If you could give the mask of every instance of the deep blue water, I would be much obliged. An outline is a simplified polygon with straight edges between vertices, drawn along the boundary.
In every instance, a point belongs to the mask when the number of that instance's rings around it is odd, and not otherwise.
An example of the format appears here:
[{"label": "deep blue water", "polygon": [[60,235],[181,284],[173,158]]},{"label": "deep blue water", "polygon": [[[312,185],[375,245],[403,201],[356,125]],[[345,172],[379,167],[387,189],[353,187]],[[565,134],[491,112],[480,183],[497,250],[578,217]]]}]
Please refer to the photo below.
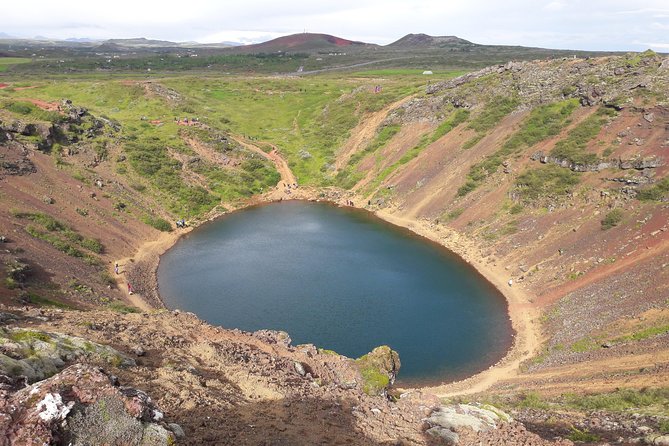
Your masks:
[{"label": "deep blue water", "polygon": [[433,384],[462,378],[482,370],[500,359],[510,346],[512,332],[504,298],[472,268],[452,253],[403,229],[392,226],[363,211],[338,208],[327,204],[293,201],[250,208],[221,218],[189,233],[161,258],[158,274],[161,295],[167,306],[193,312],[213,324],[250,331],[267,328],[288,331],[294,344],[309,343],[352,357],[358,357],[385,343],[399,352],[402,364],[398,380],[406,385]]}]

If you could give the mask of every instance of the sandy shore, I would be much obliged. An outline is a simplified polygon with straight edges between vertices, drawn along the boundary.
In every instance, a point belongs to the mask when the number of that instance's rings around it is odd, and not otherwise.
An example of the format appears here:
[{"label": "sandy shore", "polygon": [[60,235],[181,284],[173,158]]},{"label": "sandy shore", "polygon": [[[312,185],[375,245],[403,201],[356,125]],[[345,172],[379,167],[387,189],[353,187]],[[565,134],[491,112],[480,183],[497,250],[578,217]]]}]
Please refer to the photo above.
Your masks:
[{"label": "sandy shore", "polygon": [[448,228],[399,216],[383,209],[374,214],[380,218],[391,223],[405,228],[445,247],[459,256],[473,267],[501,292],[507,301],[509,316],[515,333],[512,347],[502,360],[486,370],[464,380],[433,387],[424,387],[422,390],[444,397],[478,393],[486,390],[499,381],[516,376],[522,362],[535,355],[542,343],[539,321],[539,309],[531,303],[531,298],[519,285],[508,286],[508,273],[502,268],[485,263],[476,245],[457,232]]},{"label": "sandy shore", "polygon": [[[541,346],[542,341],[538,319],[539,311],[532,303],[529,295],[517,285],[508,286],[508,273],[501,268],[484,262],[478,247],[470,240],[453,230],[424,221],[419,221],[401,216],[388,210],[380,210],[373,213],[378,217],[392,224],[405,228],[450,250],[470,264],[485,278],[500,291],[507,301],[509,316],[515,333],[512,347],[502,360],[486,370],[464,380],[434,387],[424,387],[422,390],[444,397],[477,393],[484,391],[499,381],[517,376],[520,363],[533,356]],[[126,267],[128,280],[134,281],[135,294],[128,296],[131,303],[144,311],[165,307],[158,293],[157,273],[160,257],[178,241],[180,237],[200,224],[227,214],[227,213],[213,214],[185,229],[179,229],[169,233],[162,233],[157,239],[143,243],[133,257],[119,260],[119,264]],[[274,191],[250,201],[236,210],[241,210],[249,206],[280,201],[284,199],[296,199],[314,201],[329,201],[336,205],[343,205],[348,200],[360,203],[360,199],[344,191],[329,190],[324,194],[322,190],[304,188],[289,195]],[[126,287],[126,283],[118,283],[121,290]]]}]

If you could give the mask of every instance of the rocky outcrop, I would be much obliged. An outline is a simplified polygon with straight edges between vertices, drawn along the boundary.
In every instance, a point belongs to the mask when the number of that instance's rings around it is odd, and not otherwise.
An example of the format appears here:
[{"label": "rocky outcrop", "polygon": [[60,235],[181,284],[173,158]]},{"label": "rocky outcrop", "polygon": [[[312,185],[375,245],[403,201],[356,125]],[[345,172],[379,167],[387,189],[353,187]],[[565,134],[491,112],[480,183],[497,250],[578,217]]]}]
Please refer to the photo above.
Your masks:
[{"label": "rocky outcrop", "polygon": [[602,170],[611,168],[625,170],[634,169],[641,170],[659,167],[663,165],[663,161],[656,157],[628,159],[626,160],[621,159],[613,160],[601,160],[592,164],[585,164],[575,163],[567,159],[547,155],[543,152],[539,151],[531,155],[530,159],[546,164],[554,164],[571,170],[577,172],[597,172]]},{"label": "rocky outcrop", "polygon": [[356,364],[362,376],[363,382],[363,391],[370,395],[387,395],[387,390],[394,382],[399,371],[401,365],[398,353],[386,346],[381,346],[376,348],[369,353],[356,360]]},{"label": "rocky outcrop", "polygon": [[115,379],[96,367],[75,364],[53,377],[15,391],[7,383],[9,378],[0,374],[0,380],[5,382],[0,390],[0,446],[63,444],[78,445],[103,444],[119,444],[152,446],[175,444],[175,435],[159,423],[163,422],[163,414],[153,403],[150,397],[141,391],[126,387],[119,387]]},{"label": "rocky outcrop", "polygon": [[[456,106],[462,105],[473,106],[486,97],[507,96],[513,91],[525,108],[566,98],[578,98],[582,105],[591,106],[603,104],[620,110],[627,106],[627,100],[637,88],[664,94],[660,87],[669,77],[669,72],[664,68],[668,62],[650,51],[649,53],[631,54],[626,56],[594,59],[569,59],[514,62],[492,66],[452,79],[427,86],[426,92],[429,96],[420,100],[426,110],[431,107],[427,104],[446,101]],[[494,82],[487,82],[487,78],[494,78]]]},{"label": "rocky outcrop", "polygon": [[510,416],[499,409],[490,405],[477,406],[468,404],[442,406],[434,411],[424,420],[429,427],[425,432],[430,436],[441,440],[442,444],[451,445],[471,445],[475,444],[498,445],[534,445],[538,446],[550,444],[567,446],[574,444],[568,440],[560,440],[556,442],[549,442],[532,433],[528,432],[522,424],[514,422]]},{"label": "rocky outcrop", "polygon": [[48,378],[73,361],[88,361],[103,362],[118,366],[129,366],[134,365],[134,361],[110,347],[95,343],[78,337],[61,334],[18,328],[0,328],[0,374],[16,377],[23,376],[30,382]]}]

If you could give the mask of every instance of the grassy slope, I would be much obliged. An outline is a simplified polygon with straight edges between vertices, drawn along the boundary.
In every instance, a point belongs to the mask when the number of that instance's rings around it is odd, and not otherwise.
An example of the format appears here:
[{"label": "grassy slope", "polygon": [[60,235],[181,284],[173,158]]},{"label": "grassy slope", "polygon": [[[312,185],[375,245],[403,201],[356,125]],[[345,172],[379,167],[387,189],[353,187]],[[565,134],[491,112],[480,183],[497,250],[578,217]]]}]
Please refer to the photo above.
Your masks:
[{"label": "grassy slope", "polygon": [[[197,116],[216,130],[233,132],[277,145],[303,184],[326,185],[334,181],[327,171],[336,150],[346,138],[349,131],[366,112],[374,111],[399,98],[418,91],[426,79],[405,71],[381,72],[375,73],[392,79],[383,80],[383,93],[373,94],[373,86],[379,81],[373,72],[358,73],[356,78],[345,79],[328,76],[301,78],[178,77],[162,80],[162,84],[179,92],[184,99],[174,104],[147,94],[142,86],[103,78],[49,83],[30,91],[30,97],[51,100],[66,98],[90,109],[92,113],[118,121],[123,125],[123,139],[118,142],[128,153],[135,172],[119,172],[134,181],[148,181],[158,197],[167,200],[166,208],[173,211],[187,205],[193,214],[199,214],[212,207],[216,201],[207,199],[200,203],[187,193],[192,188],[181,179],[176,187],[176,198],[169,202],[171,189],[159,185],[175,176],[167,170],[155,177],[151,165],[157,164],[157,173],[174,161],[165,151],[167,147],[180,154],[193,155],[179,136],[179,128],[171,122],[174,116]],[[536,168],[530,165],[519,172],[513,187],[519,188],[526,208],[516,202],[513,206],[506,200],[495,202],[494,221],[481,223],[471,218],[472,233],[489,243],[501,236],[500,244],[514,235],[523,221],[540,218],[548,212],[537,203],[538,198],[548,195],[562,199],[580,183],[579,175],[551,166]],[[577,106],[573,99],[537,107],[512,135],[491,154],[470,168],[469,180],[475,183],[463,196],[483,185],[496,186],[495,174],[506,157],[520,157],[535,145],[555,136],[569,125],[572,114]],[[513,111],[515,100],[501,101],[491,98],[489,108],[467,116],[453,112],[447,115],[434,133],[425,135],[422,143],[406,152],[408,156],[375,179],[376,185],[397,170],[411,168],[411,161],[419,156],[428,144],[462,124],[477,132],[476,138],[491,133],[505,116]],[[557,148],[576,160],[604,122],[598,117],[569,132]],[[378,153],[397,132],[397,128],[387,126],[370,145],[371,153]],[[225,188],[213,191],[215,198],[224,197],[231,200],[244,196],[243,192],[224,192],[235,189]],[[654,187],[651,200],[659,201],[666,193],[665,180]],[[1,91],[0,98],[26,97],[26,92]],[[487,229],[475,232],[482,224],[500,227],[495,237],[489,236],[494,231]],[[233,182],[210,172],[213,181],[229,185]],[[141,118],[165,120],[165,124],[157,128]],[[140,154],[150,148],[155,157],[148,160]],[[444,209],[448,210],[451,203],[444,203]],[[460,210],[453,218],[457,219],[462,214]]]}]

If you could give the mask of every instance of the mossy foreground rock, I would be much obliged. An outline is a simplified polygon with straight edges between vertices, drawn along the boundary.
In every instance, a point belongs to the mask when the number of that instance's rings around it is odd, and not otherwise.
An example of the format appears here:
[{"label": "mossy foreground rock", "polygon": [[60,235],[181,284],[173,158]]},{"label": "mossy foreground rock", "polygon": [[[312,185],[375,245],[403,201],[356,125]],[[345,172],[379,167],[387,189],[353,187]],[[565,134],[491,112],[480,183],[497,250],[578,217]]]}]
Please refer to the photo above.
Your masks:
[{"label": "mossy foreground rock", "polygon": [[0,380],[3,384],[0,388],[0,431],[6,434],[0,438],[1,445],[41,445],[54,444],[89,445],[95,444],[153,446],[175,444],[175,436],[162,423],[163,415],[145,393],[129,387],[117,387],[112,379],[99,368],[77,364],[48,379],[13,392],[14,388],[23,384],[0,374]]},{"label": "mossy foreground rock", "polygon": [[363,391],[370,395],[386,395],[388,387],[393,384],[401,365],[398,353],[387,346],[381,346],[376,348],[371,352],[357,359],[356,362],[363,379]]},{"label": "mossy foreground rock", "polygon": [[62,369],[69,363],[76,361],[104,362],[116,366],[134,366],[135,362],[113,348],[89,341],[79,337],[20,328],[0,328],[0,374],[12,377],[25,376],[30,383],[50,377]]}]

